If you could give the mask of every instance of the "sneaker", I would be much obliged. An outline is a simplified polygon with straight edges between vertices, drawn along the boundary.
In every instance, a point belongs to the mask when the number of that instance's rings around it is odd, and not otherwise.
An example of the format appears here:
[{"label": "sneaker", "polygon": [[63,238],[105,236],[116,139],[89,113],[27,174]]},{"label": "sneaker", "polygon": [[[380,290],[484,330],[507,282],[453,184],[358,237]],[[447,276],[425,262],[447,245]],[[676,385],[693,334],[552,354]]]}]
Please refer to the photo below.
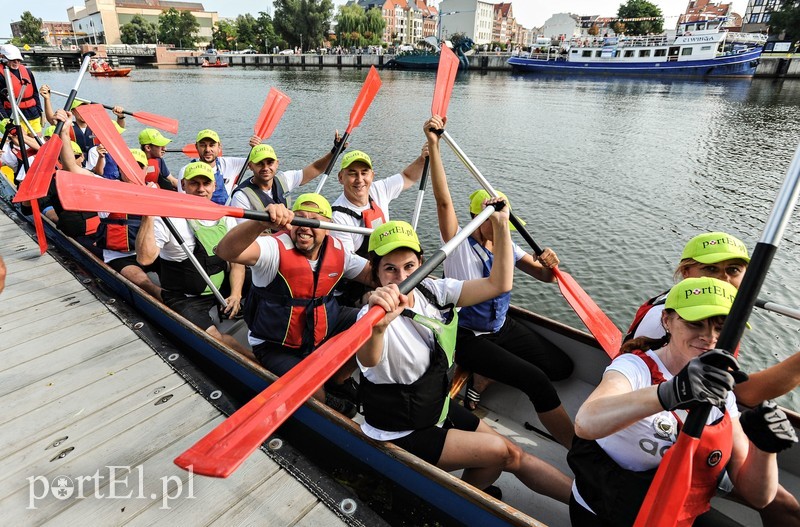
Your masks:
[{"label": "sneaker", "polygon": [[347,417],[352,419],[357,413],[357,409],[355,404],[345,399],[326,391],[325,404],[334,410],[335,410]]},{"label": "sneaker", "polygon": [[347,400],[356,405],[358,404],[358,393],[359,385],[351,376],[347,380],[340,384],[336,384],[332,381],[327,382],[324,387],[327,393],[331,393],[339,397]]}]

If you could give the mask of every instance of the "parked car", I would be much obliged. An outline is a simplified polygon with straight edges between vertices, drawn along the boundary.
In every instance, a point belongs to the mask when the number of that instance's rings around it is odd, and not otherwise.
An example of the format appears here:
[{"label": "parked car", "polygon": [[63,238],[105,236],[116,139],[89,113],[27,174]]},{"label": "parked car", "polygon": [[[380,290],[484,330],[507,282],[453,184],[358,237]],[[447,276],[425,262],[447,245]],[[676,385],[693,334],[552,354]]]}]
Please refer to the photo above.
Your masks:
[{"label": "parked car", "polygon": [[205,54],[214,55],[218,54],[217,50],[213,48],[210,48],[205,50]]},{"label": "parked car", "polygon": [[294,50],[292,49],[286,49],[282,50],[277,54],[282,55],[292,55],[294,54]]},{"label": "parked car", "polygon": [[257,50],[251,48],[247,48],[239,52],[239,53],[244,54],[256,54],[258,53]]}]

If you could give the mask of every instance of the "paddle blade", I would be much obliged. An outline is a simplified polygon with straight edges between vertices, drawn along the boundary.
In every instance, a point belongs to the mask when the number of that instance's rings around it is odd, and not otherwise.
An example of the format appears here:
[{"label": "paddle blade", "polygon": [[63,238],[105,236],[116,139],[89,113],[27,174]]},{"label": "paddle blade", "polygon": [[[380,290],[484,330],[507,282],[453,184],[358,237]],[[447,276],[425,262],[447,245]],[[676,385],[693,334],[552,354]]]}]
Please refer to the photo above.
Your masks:
[{"label": "paddle blade", "polygon": [[144,169],[139,166],[130,150],[102,105],[98,104],[81,105],[80,114],[99,140],[101,144],[105,147],[114,159],[122,173],[131,183],[145,186],[145,176]]},{"label": "paddle blade", "polygon": [[179,121],[175,119],[146,112],[132,112],[131,114],[136,120],[145,125],[163,130],[173,134],[178,134]]},{"label": "paddle blade", "polygon": [[459,60],[449,47],[442,45],[441,49],[434,93],[431,110],[431,115],[438,115],[445,118],[459,64]]},{"label": "paddle blade", "polygon": [[604,350],[612,359],[619,354],[622,338],[621,332],[609,318],[574,279],[570,274],[556,267],[552,270],[557,280],[561,293]]},{"label": "paddle blade", "polygon": [[376,68],[372,65],[350,114],[350,121],[346,133],[351,133],[353,129],[357,127],[374,99],[381,86],[381,81]]},{"label": "paddle blade", "polygon": [[162,216],[183,218],[215,220],[225,216],[242,217],[244,210],[220,205],[204,198],[156,188],[126,184],[116,181],[76,174],[64,171],[57,171],[56,185],[64,210],[119,213],[149,216]]},{"label": "paddle blade", "polygon": [[677,524],[678,514],[682,509],[691,487],[694,456],[700,440],[685,434],[680,434],[676,443],[667,451],[662,460],[637,517],[634,527],[673,527]]},{"label": "paddle blade", "polygon": [[31,201],[32,212],[37,239],[40,250],[40,254],[42,255],[46,252],[48,247],[45,232],[38,201],[35,199]]},{"label": "paddle blade", "polygon": [[254,451],[290,416],[318,390],[371,336],[373,326],[384,317],[385,311],[377,306],[372,308],[349,329],[333,338],[312,353],[230,417],[174,460],[176,465],[197,474],[216,477],[228,477]]},{"label": "paddle blade", "polygon": [[50,139],[46,141],[35,157],[30,169],[27,173],[25,178],[20,184],[18,191],[12,201],[16,203],[33,200],[45,196],[47,194],[63,143],[59,135],[53,135]]},{"label": "paddle blade", "polygon": [[283,115],[291,100],[287,95],[273,87],[270,91],[263,105],[254,129],[255,134],[264,140],[271,136],[273,132]]},{"label": "paddle blade", "polygon": [[193,158],[197,158],[199,157],[199,153],[195,144],[187,144],[182,148],[182,152],[187,156]]}]

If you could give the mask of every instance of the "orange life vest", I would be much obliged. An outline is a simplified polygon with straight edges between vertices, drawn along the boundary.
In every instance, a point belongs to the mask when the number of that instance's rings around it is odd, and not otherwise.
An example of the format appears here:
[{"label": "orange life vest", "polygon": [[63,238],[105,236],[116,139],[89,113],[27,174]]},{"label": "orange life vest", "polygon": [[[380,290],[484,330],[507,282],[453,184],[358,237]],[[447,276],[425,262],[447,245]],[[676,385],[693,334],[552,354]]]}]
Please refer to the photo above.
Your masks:
[{"label": "orange life vest", "polygon": [[[19,104],[19,109],[27,109],[37,106],[37,100],[34,88],[34,84],[29,71],[24,65],[20,64],[18,69],[19,77],[12,72],[10,76],[14,93],[17,98],[20,96],[20,93],[25,93]],[[3,107],[8,110],[12,109],[10,101],[7,98],[3,100]],[[0,65],[0,76],[4,76],[6,66]]]}]

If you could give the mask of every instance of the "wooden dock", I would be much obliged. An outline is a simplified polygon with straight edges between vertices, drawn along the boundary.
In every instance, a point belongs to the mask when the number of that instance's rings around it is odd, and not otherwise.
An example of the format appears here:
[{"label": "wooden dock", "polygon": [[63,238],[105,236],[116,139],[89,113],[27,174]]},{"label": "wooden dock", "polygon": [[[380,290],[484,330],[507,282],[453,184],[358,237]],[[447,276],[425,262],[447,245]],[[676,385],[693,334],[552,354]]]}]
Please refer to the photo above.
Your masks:
[{"label": "wooden dock", "polygon": [[0,212],[0,253],[9,269],[5,289],[0,295],[0,467],[0,511],[5,525],[152,525],[156,524],[213,525],[329,526],[350,524],[262,451],[257,451],[227,480],[195,476],[176,467],[171,460],[225,419],[221,412],[204,399],[131,329],[50,254],[40,256],[37,245],[24,230]]}]

